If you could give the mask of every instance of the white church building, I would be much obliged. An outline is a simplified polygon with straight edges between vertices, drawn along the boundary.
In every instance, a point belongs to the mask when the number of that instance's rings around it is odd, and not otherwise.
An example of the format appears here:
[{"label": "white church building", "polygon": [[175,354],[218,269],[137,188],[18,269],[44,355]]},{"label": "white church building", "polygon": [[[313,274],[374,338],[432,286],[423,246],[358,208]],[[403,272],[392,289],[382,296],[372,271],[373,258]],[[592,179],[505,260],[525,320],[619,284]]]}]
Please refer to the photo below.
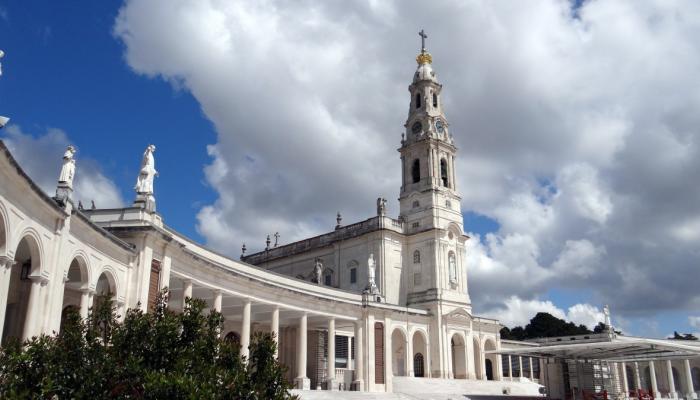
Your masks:
[{"label": "white church building", "polygon": [[[148,309],[160,289],[167,287],[171,293],[169,308],[181,311],[186,297],[204,298],[210,309],[222,312],[226,320],[223,335],[240,341],[245,356],[252,331],[272,331],[278,338],[278,358],[288,369],[288,378],[299,389],[347,390],[389,392],[438,380],[462,383],[481,393],[537,394],[543,380],[555,355],[532,350],[542,344],[500,341],[498,321],[474,315],[469,294],[463,222],[455,165],[457,151],[443,107],[440,84],[432,67],[432,58],[423,45],[409,90],[411,102],[399,150],[402,169],[399,216],[386,215],[386,199],[377,200],[377,214],[361,222],[345,225],[340,221],[333,231],[298,242],[272,247],[236,260],[210,250],[167,226],[165,217],[157,213],[153,185],[155,173],[154,146],[146,148],[132,208],[79,210],[71,199],[73,175],[81,172],[75,168],[73,148],[67,149],[55,197],[48,196],[27,176],[5,145],[0,141],[0,332],[3,343],[10,337],[25,338],[60,331],[63,312],[73,306],[85,317],[92,305],[104,298],[113,298],[121,316],[127,308]],[[700,365],[696,355],[688,365],[697,369]]]}]

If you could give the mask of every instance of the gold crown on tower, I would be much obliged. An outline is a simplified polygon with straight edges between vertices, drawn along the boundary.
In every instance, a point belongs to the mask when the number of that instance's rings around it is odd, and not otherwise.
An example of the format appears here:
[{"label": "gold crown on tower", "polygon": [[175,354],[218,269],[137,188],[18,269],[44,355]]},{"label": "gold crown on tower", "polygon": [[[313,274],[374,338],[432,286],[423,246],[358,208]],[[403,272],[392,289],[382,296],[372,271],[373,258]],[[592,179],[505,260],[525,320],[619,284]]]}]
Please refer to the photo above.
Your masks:
[{"label": "gold crown on tower", "polygon": [[416,58],[418,65],[425,64],[425,63],[430,64],[432,63],[432,58],[431,54],[425,51],[422,51]]}]

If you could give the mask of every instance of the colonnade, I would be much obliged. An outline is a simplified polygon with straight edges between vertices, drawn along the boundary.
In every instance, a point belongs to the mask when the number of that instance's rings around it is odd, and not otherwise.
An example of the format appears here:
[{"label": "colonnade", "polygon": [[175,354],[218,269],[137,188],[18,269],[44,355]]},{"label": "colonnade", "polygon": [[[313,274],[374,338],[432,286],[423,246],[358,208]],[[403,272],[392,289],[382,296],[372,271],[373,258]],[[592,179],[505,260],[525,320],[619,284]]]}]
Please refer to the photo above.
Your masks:
[{"label": "colonnade", "polygon": [[[633,374],[634,389],[629,386],[628,363],[624,362],[619,362],[619,369],[621,378],[622,388],[628,398],[632,392],[643,388],[640,371],[641,368],[647,367],[649,371],[648,375],[650,382],[646,382],[647,386],[654,398],[663,398],[661,397],[673,398],[698,399],[697,393],[700,389],[693,380],[693,371],[691,368],[690,359],[675,360],[682,362],[682,367],[683,375],[680,382],[675,382],[673,362],[670,358],[665,360],[637,362],[631,362],[631,367]],[[659,389],[656,373],[656,363],[660,363],[663,367],[665,371],[668,387],[664,397]],[[695,379],[700,380],[700,375]]]}]

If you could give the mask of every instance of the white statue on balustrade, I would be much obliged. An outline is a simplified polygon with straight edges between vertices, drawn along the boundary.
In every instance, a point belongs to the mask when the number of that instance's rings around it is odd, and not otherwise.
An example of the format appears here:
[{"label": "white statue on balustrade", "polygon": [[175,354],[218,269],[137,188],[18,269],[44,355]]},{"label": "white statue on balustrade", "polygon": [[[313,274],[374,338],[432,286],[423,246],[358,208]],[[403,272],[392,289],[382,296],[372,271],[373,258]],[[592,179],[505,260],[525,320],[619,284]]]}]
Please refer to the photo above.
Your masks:
[{"label": "white statue on balustrade", "polygon": [[134,189],[140,194],[151,195],[153,194],[153,185],[154,177],[159,175],[155,168],[155,163],[153,154],[156,148],[154,145],[149,145],[146,149],[143,156],[140,172]]},{"label": "white statue on balustrade", "polygon": [[63,156],[63,162],[61,170],[59,177],[59,185],[65,187],[72,188],[74,178],[75,170],[75,161],[74,156],[76,152],[75,148],[72,146],[68,146]]}]

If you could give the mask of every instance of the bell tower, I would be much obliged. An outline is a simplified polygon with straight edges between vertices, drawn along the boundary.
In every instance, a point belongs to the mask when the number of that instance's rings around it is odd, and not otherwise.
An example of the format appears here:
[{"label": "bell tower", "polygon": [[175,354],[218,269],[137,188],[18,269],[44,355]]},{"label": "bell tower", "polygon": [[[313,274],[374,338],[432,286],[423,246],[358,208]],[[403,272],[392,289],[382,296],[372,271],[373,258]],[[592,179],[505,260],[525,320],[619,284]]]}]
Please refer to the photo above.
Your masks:
[{"label": "bell tower", "polygon": [[456,147],[443,109],[441,94],[442,86],[438,81],[432,66],[432,57],[425,47],[426,33],[420,31],[422,47],[416,59],[418,66],[409,89],[410,95],[410,103],[408,115],[399,151],[401,155],[402,167],[402,184],[400,192],[400,214],[405,222],[409,234],[433,228],[445,229],[451,224],[457,224],[462,231],[463,219],[460,208],[460,197],[457,191],[455,168]]},{"label": "bell tower", "polygon": [[410,106],[399,151],[402,164],[402,184],[400,192],[400,214],[407,237],[405,249],[408,253],[404,260],[404,270],[407,292],[406,301],[407,305],[426,307],[436,314],[445,314],[458,309],[471,311],[470,298],[468,293],[465,243],[468,239],[463,230],[463,218],[460,206],[461,198],[457,190],[455,166],[456,147],[443,108],[441,94],[442,88],[432,67],[432,57],[425,48],[425,33],[420,31],[422,48],[416,59],[418,65],[409,88]]}]

